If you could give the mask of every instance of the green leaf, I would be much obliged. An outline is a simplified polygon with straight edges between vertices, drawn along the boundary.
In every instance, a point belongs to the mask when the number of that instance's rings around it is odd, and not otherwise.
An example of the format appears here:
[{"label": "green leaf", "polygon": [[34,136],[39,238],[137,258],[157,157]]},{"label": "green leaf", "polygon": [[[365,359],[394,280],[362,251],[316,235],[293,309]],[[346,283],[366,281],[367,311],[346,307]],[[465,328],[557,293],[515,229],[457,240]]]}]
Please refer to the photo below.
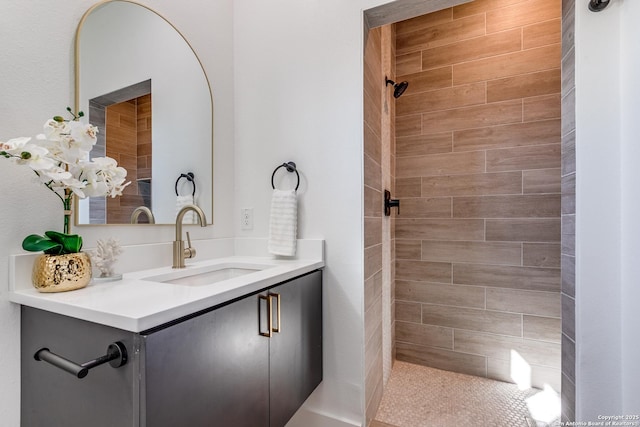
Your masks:
[{"label": "green leaf", "polygon": [[22,246],[24,250],[35,252],[42,251],[47,254],[54,254],[56,255],[74,253],[80,252],[83,244],[82,237],[78,235],[70,235],[53,231],[48,231],[44,233],[46,237],[37,235],[28,235],[23,241]]},{"label": "green leaf", "polygon": [[33,234],[28,236],[23,240],[22,244],[22,248],[27,251],[36,252],[43,251],[49,254],[58,254],[62,253],[63,247],[60,243],[57,243],[45,237]]},{"label": "green leaf", "polygon": [[80,252],[83,244],[82,237],[78,235],[68,235],[63,242],[63,246],[65,253],[75,253]]},{"label": "green leaf", "polygon": [[44,233],[48,238],[57,243],[62,245],[61,253],[65,254],[70,253],[75,253],[80,252],[83,244],[82,237],[78,235],[72,235],[61,233],[54,231],[48,231]]},{"label": "green leaf", "polygon": [[62,244],[66,234],[54,231],[45,231],[45,236],[57,243]]}]

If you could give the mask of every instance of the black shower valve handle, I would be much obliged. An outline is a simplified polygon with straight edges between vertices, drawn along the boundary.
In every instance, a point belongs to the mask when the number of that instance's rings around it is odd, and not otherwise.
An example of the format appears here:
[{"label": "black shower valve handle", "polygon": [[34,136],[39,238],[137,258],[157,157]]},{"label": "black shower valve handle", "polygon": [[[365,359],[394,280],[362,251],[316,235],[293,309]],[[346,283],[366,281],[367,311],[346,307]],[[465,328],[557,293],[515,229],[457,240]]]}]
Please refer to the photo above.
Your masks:
[{"label": "black shower valve handle", "polygon": [[385,216],[390,216],[391,212],[391,208],[397,208],[397,213],[399,216],[400,212],[400,203],[399,199],[391,199],[391,194],[388,190],[384,190],[384,210]]},{"label": "black shower valve handle", "polygon": [[[390,216],[390,212],[391,208],[397,208],[397,213],[399,216],[400,212],[399,206],[400,208],[400,203],[399,199],[389,199],[387,204],[385,205],[385,214],[386,216]],[[386,211],[390,211],[387,213]]]}]

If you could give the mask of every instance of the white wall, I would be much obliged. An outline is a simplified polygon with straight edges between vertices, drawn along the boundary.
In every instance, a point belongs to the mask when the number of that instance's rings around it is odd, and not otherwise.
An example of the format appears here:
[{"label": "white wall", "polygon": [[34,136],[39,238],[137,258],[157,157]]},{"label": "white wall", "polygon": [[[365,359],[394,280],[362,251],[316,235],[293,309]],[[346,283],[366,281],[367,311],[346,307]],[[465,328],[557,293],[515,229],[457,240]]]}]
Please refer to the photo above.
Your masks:
[{"label": "white wall", "polygon": [[[73,106],[73,39],[76,26],[84,11],[96,1],[90,0],[60,0],[53,8],[48,0],[19,1],[3,1],[0,16],[0,38],[3,42],[0,81],[0,140],[39,133],[45,120],[54,115],[65,113],[66,106]],[[214,226],[204,229],[195,226],[191,234],[195,238],[233,236],[232,206],[234,197],[231,182],[233,175],[233,63],[233,0],[192,0],[186,8],[183,3],[168,0],[144,1],[164,16],[180,29],[199,55],[212,84],[215,111],[214,132],[215,145],[214,154]],[[62,228],[62,207],[58,199],[48,191],[32,183],[29,171],[0,158],[0,179],[2,190],[0,207],[0,342],[0,426],[19,427],[19,309],[7,300],[8,254],[21,253],[20,243],[27,234]],[[83,235],[87,247],[94,246],[97,238],[115,236],[124,244],[173,241],[174,229],[170,226],[153,226],[137,228],[126,227],[83,227],[74,229]]]},{"label": "white wall", "polygon": [[640,106],[638,102],[638,74],[640,70],[637,24],[640,20],[639,2],[612,1],[607,9],[599,13],[588,12],[586,3],[576,3],[576,154],[577,168],[576,247],[577,419],[588,421],[597,420],[597,415],[616,414],[636,414],[640,412],[640,400],[637,393],[638,359],[640,344],[638,308],[640,302],[638,258],[640,254],[638,215],[640,174],[638,170],[639,150],[638,145]]},{"label": "white wall", "polygon": [[[363,416],[363,198],[362,191],[363,133],[362,10],[374,6],[373,1],[322,0],[316,1],[281,0],[269,2],[261,0],[246,0],[235,4],[236,134],[235,215],[239,218],[239,208],[254,207],[254,231],[242,232],[236,220],[236,232],[240,235],[266,236],[268,232],[268,215],[271,191],[270,176],[275,167],[286,161],[296,161],[302,180],[299,191],[299,238],[326,238],[326,261],[324,288],[324,362],[325,396],[335,398],[318,411],[330,410],[338,417],[360,424]],[[282,187],[290,184],[283,178]]]},{"label": "white wall", "polygon": [[576,11],[576,187],[576,378],[577,385],[576,415],[579,420],[596,420],[599,414],[620,412],[621,396],[620,349],[621,345],[620,318],[621,303],[620,276],[620,156],[619,55],[618,5],[614,2],[605,11],[598,13],[589,12],[585,4],[578,4]]},{"label": "white wall", "polygon": [[626,1],[621,3],[621,69],[622,121],[622,233],[622,337],[622,412],[626,414],[640,414],[640,395],[637,384],[640,377],[640,334],[638,326],[640,322],[640,223],[639,219],[640,205],[640,48],[638,42],[640,38],[640,1]]}]

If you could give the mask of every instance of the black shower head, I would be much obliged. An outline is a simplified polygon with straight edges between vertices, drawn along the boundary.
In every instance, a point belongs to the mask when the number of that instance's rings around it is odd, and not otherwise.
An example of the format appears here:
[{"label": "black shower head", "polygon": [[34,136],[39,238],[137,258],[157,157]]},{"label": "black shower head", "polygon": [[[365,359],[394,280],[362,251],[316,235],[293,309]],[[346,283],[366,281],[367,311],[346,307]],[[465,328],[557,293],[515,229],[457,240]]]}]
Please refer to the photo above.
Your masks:
[{"label": "black shower head", "polygon": [[387,86],[391,84],[394,88],[394,95],[393,93],[394,98],[398,98],[405,92],[407,88],[409,83],[406,81],[404,81],[397,83],[385,77],[385,82]]}]

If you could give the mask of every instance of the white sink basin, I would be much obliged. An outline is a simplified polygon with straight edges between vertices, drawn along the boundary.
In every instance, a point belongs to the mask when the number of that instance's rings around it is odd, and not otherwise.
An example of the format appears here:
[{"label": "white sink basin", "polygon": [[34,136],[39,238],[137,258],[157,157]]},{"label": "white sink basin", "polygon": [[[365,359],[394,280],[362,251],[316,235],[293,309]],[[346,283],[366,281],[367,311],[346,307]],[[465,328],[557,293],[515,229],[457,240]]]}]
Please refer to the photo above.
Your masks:
[{"label": "white sink basin", "polygon": [[223,264],[216,264],[207,266],[191,267],[187,267],[183,269],[178,269],[168,273],[144,278],[142,280],[188,286],[202,286],[214,284],[219,282],[254,273],[273,267],[275,265],[265,264],[231,263],[225,263]]}]

